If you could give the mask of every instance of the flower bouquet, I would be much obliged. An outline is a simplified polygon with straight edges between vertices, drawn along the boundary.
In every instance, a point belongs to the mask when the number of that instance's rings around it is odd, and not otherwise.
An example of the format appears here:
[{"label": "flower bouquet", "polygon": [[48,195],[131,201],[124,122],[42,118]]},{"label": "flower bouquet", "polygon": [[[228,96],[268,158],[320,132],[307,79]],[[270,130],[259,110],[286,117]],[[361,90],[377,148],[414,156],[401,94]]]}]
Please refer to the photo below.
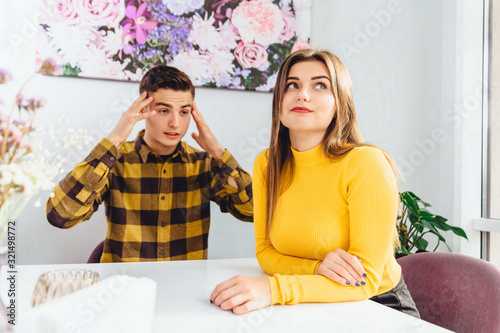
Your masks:
[{"label": "flower bouquet", "polygon": [[[76,130],[68,127],[68,119],[61,116],[54,121],[43,126],[36,124],[35,117],[38,111],[46,102],[39,98],[26,98],[19,92],[9,114],[4,113],[0,104],[0,247],[2,246],[9,221],[15,220],[32,197],[38,195],[40,191],[51,190],[55,187],[54,179],[63,171],[63,165],[66,161],[60,154],[69,147],[87,144],[94,139],[87,135],[85,130]],[[12,78],[8,72],[0,69],[0,84],[4,84]],[[41,206],[41,197],[35,201],[35,206]]]}]

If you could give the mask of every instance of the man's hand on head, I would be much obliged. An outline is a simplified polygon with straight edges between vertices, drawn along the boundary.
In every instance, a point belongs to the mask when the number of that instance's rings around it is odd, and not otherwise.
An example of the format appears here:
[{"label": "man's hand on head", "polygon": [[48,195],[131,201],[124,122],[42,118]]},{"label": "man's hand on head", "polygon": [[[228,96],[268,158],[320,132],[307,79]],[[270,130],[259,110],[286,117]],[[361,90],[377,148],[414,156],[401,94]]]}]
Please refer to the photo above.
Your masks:
[{"label": "man's hand on head", "polygon": [[[195,103],[193,101],[192,111],[192,115],[197,127],[199,133],[192,132],[193,139],[200,145],[200,147],[212,155],[215,160],[220,160],[225,151],[224,147],[219,143],[204,120]],[[232,176],[228,176],[227,183],[231,186],[237,189],[238,185]]]},{"label": "man's hand on head", "polygon": [[192,115],[199,133],[192,132],[193,139],[200,145],[200,147],[209,153],[217,160],[221,158],[225,151],[224,147],[219,143],[204,120],[195,103],[193,101],[192,111]]},{"label": "man's hand on head", "polygon": [[145,112],[145,108],[153,101],[152,97],[147,98],[147,92],[143,92],[138,99],[135,100],[128,110],[124,112],[112,131],[107,137],[110,141],[114,143],[117,148],[124,142],[125,142],[131,133],[134,126],[138,121],[149,118],[155,115],[157,111]]}]

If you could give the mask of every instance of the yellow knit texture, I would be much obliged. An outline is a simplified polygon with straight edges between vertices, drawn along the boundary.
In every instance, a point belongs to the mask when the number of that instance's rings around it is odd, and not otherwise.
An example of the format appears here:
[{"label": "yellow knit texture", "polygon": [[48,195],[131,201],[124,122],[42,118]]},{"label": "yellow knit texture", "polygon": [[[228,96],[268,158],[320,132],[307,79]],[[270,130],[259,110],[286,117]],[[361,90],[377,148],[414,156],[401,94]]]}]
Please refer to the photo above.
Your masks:
[{"label": "yellow knit texture", "polygon": [[[266,239],[265,213],[266,203],[265,183],[263,177],[267,163],[267,151],[262,152],[255,161],[253,175],[254,211],[254,222],[256,242],[256,255],[262,269],[269,275],[273,304],[291,304],[309,302],[334,302],[363,300],[390,290],[400,281],[401,269],[394,257],[392,240],[397,216],[398,202],[398,191],[395,177],[387,160],[379,149],[368,147],[355,148],[342,158],[332,159],[325,156],[320,145],[310,150],[301,153],[292,149],[294,158],[294,173],[291,185],[281,196],[277,205],[270,232],[270,237]],[[340,248],[360,258],[367,274],[366,285],[358,287],[342,285],[315,273],[325,256],[336,248]]]}]

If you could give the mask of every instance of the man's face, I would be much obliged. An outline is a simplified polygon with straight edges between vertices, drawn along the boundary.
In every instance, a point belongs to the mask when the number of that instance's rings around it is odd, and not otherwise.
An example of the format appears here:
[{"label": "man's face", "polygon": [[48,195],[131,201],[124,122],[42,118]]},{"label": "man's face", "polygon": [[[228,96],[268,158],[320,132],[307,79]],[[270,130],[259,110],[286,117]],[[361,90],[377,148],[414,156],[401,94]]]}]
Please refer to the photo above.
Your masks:
[{"label": "man's face", "polygon": [[160,155],[167,155],[173,153],[177,145],[184,136],[188,129],[190,122],[193,101],[193,97],[189,91],[175,91],[171,89],[159,89],[155,92],[150,92],[148,96],[153,97],[153,101],[143,110],[146,112],[156,111],[157,114],[150,118],[146,119],[144,140],[151,150]]}]

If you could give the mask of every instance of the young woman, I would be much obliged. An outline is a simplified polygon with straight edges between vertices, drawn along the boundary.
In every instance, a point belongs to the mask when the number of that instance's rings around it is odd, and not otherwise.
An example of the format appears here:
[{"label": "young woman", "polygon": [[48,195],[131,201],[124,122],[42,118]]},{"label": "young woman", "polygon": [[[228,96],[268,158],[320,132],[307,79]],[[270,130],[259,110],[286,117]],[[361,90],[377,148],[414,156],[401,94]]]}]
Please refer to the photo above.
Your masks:
[{"label": "young woman", "polygon": [[371,299],[417,317],[418,313],[404,282],[400,267],[394,257],[394,248],[397,243],[396,222],[398,206],[398,193],[395,169],[389,157],[379,148],[363,143],[356,118],[350,77],[341,60],[328,51],[301,50],[293,53],[283,63],[279,71],[273,98],[272,128],[270,148],[256,158],[253,175],[254,217],[257,256],[260,266],[270,277],[251,277],[237,276],[218,285],[211,295],[211,301],[225,310],[240,314],[274,304],[292,304],[304,302],[338,302]]}]

